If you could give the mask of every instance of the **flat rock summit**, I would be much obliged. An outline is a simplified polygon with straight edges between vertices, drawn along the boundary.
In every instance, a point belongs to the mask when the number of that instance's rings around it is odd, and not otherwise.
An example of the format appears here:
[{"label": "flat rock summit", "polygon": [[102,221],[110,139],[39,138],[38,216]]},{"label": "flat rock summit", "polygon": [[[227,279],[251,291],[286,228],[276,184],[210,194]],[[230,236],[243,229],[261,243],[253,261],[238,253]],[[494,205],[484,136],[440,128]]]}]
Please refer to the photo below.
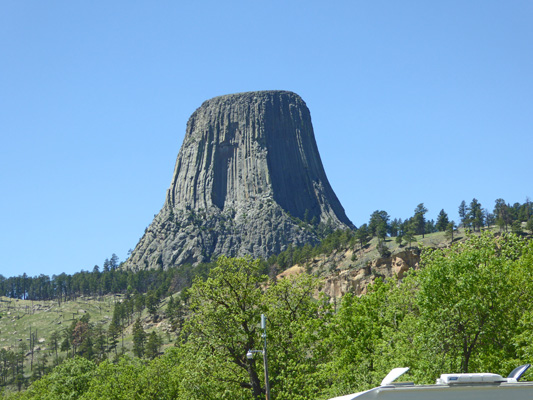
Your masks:
[{"label": "flat rock summit", "polygon": [[317,243],[326,230],[353,228],[328,181],[318,152],[309,111],[305,103],[297,94],[287,91],[260,91],[219,96],[204,102],[192,115],[187,123],[186,134],[175,165],[172,181],[163,207],[145,232],[127,262],[125,267],[134,269],[165,268],[186,263],[209,262],[220,255],[266,257],[284,251],[289,244],[296,246]]}]

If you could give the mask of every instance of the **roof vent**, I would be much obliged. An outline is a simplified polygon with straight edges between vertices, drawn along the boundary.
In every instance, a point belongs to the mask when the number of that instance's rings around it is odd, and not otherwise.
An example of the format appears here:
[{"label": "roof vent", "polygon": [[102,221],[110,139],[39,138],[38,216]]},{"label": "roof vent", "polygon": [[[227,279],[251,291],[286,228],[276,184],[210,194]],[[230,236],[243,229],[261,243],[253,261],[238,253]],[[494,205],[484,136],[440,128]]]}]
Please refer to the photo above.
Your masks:
[{"label": "roof vent", "polygon": [[389,374],[382,380],[381,385],[382,386],[390,385],[393,382],[399,377],[409,370],[409,369],[410,368],[407,367],[403,368],[395,368],[389,372]]},{"label": "roof vent", "polygon": [[508,380],[497,374],[487,373],[473,373],[471,374],[442,374],[435,384],[443,385],[462,384],[485,383],[496,383],[505,382]]},{"label": "roof vent", "polygon": [[508,383],[516,383],[527,370],[531,365],[532,364],[525,364],[516,368],[511,372],[507,378]]}]

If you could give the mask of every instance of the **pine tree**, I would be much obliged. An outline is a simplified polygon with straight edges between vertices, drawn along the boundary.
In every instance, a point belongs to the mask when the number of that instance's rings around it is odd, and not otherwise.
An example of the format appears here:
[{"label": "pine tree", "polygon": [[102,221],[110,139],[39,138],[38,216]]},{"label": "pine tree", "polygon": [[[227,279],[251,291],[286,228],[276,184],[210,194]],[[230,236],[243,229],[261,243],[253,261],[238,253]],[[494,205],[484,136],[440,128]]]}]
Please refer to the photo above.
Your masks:
[{"label": "pine tree", "polygon": [[423,239],[424,238],[425,232],[425,227],[426,223],[425,216],[428,210],[427,209],[422,202],[415,208],[414,212],[414,216],[412,220],[414,225],[413,226],[415,230],[414,234],[422,234]]},{"label": "pine tree", "polygon": [[355,239],[359,241],[361,249],[362,248],[368,243],[369,236],[369,233],[367,224],[362,224],[359,228],[355,233]]},{"label": "pine tree", "polygon": [[454,221],[452,221],[448,223],[447,228],[445,233],[445,237],[449,239],[451,243],[454,239],[454,233],[456,230],[456,226]]},{"label": "pine tree", "polygon": [[113,320],[109,326],[108,331],[108,341],[110,350],[114,350],[115,351],[115,355],[117,355],[117,351],[118,339],[120,335],[121,331],[121,327],[120,326],[117,322]]},{"label": "pine tree", "polygon": [[390,218],[387,212],[382,210],[377,210],[372,213],[368,226],[368,230],[371,237],[378,235],[378,227],[384,225],[386,231],[388,228],[388,223]]},{"label": "pine tree", "polygon": [[156,320],[160,301],[160,299],[156,292],[153,291],[149,291],[146,297],[146,309],[147,307],[149,313],[154,321]]},{"label": "pine tree", "polygon": [[510,208],[508,204],[506,204],[504,199],[499,198],[495,202],[494,212],[496,223],[502,232],[503,230],[507,231],[508,226],[511,222],[510,214],[509,209]]},{"label": "pine tree", "polygon": [[415,232],[413,227],[412,227],[410,223],[404,234],[403,238],[407,243],[409,248],[410,246],[411,248],[411,244],[414,240],[415,242]]},{"label": "pine tree", "polygon": [[437,218],[437,221],[435,226],[438,231],[442,232],[446,231],[449,221],[447,213],[442,208]]},{"label": "pine tree", "polygon": [[478,200],[475,197],[470,204],[469,210],[467,214],[467,217],[472,226],[475,232],[476,230],[480,231],[484,223],[484,216],[482,207]]},{"label": "pine tree", "polygon": [[147,358],[152,359],[153,359],[159,355],[160,350],[162,343],[162,341],[159,335],[154,331],[152,331],[150,335],[146,344],[145,355],[146,353]]},{"label": "pine tree", "polygon": [[467,206],[465,201],[464,200],[460,203],[458,211],[462,226],[465,228],[469,226],[468,218],[468,214],[469,210]]},{"label": "pine tree", "polygon": [[133,352],[137,357],[142,358],[144,354],[144,350],[146,338],[146,334],[144,330],[141,322],[138,317],[134,324],[133,329]]},{"label": "pine tree", "polygon": [[399,220],[395,218],[390,224],[389,227],[389,233],[391,237],[395,237],[398,235],[400,228],[400,220]]},{"label": "pine tree", "polygon": [[530,233],[533,234],[533,217],[531,217],[528,221],[526,227],[527,231],[528,229]]},{"label": "pine tree", "polygon": [[402,242],[404,238],[402,234],[398,234],[400,235],[397,235],[395,240],[396,242],[399,246],[400,247],[402,246]]}]

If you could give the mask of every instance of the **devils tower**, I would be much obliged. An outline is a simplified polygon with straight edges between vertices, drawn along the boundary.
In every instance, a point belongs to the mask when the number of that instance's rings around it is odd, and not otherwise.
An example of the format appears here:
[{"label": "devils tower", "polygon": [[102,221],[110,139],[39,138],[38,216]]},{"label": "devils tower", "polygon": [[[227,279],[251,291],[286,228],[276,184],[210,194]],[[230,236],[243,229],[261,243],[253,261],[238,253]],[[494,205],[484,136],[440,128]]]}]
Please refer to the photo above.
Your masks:
[{"label": "devils tower", "polygon": [[127,266],[134,269],[161,268],[187,263],[208,262],[220,255],[266,257],[284,250],[290,244],[297,246],[317,243],[325,229],[347,229],[353,226],[328,182],[319,154],[315,139],[309,110],[304,102],[297,94],[286,91],[259,91],[220,96],[204,102],[192,115],[187,123],[186,134],[175,165],[173,177],[164,206],[147,229],[127,262]]}]

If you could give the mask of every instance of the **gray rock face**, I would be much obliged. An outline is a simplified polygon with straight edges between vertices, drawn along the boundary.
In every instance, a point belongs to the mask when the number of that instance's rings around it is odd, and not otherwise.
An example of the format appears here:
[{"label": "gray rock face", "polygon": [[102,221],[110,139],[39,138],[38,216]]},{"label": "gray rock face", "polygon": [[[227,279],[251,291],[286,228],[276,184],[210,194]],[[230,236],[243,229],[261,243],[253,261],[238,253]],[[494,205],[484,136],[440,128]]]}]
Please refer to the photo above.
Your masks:
[{"label": "gray rock face", "polygon": [[209,261],[219,255],[266,257],[284,250],[291,243],[296,246],[316,243],[325,229],[340,229],[353,227],[331,187],[324,172],[315,140],[309,111],[303,100],[295,93],[284,91],[263,91],[228,95],[214,98],[203,103],[189,119],[185,137],[177,159],[171,184],[163,207],[146,231],[127,262],[127,267],[136,269],[161,267]]}]

